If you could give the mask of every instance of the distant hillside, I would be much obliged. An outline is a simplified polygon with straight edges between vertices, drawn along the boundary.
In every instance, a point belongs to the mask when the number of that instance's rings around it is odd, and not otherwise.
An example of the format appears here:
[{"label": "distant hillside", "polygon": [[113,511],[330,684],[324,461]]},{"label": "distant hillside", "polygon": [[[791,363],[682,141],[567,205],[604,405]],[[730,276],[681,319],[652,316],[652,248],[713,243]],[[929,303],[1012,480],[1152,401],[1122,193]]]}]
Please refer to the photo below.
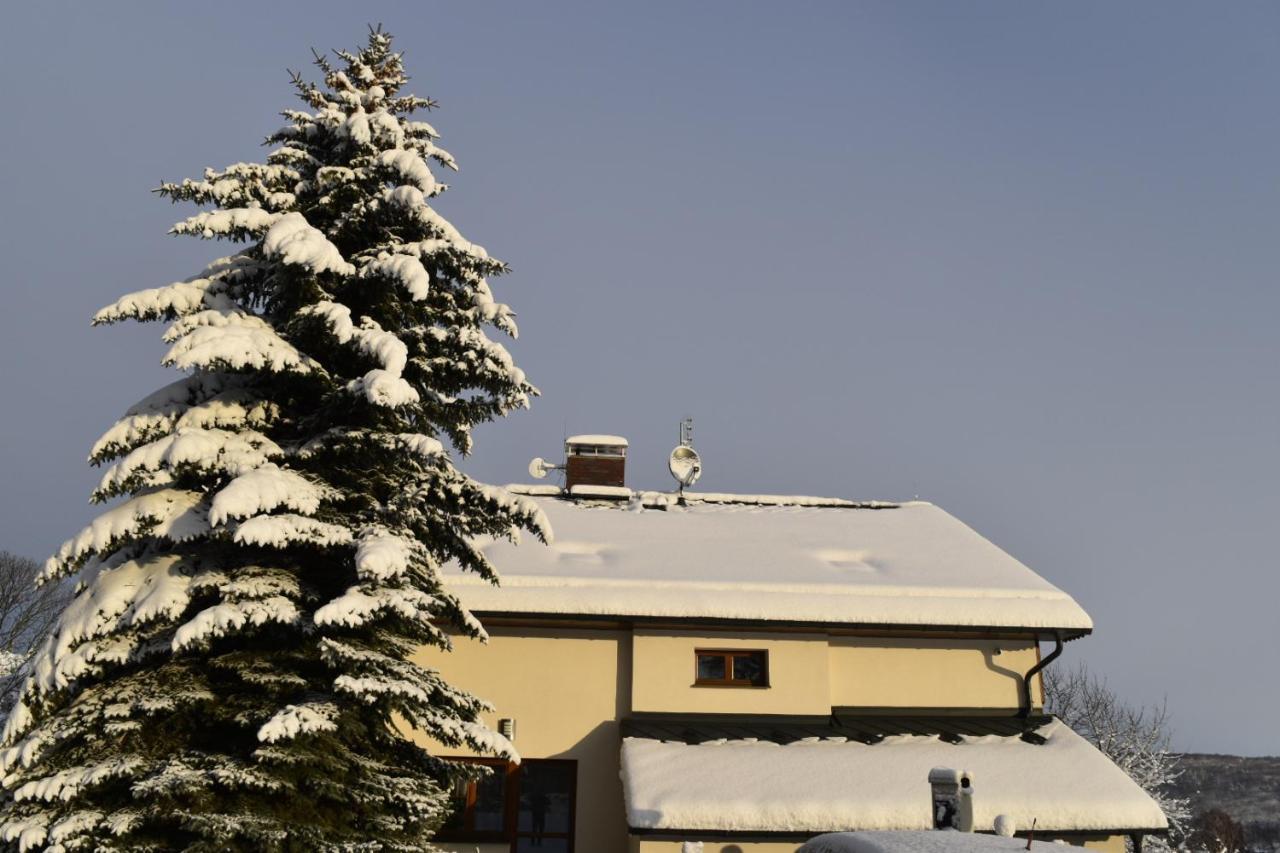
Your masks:
[{"label": "distant hillside", "polygon": [[1210,754],[1183,754],[1181,766],[1184,773],[1171,788],[1177,795],[1190,798],[1195,813],[1216,807],[1229,814],[1244,826],[1246,839],[1251,851],[1280,851],[1280,757],[1246,757]]}]

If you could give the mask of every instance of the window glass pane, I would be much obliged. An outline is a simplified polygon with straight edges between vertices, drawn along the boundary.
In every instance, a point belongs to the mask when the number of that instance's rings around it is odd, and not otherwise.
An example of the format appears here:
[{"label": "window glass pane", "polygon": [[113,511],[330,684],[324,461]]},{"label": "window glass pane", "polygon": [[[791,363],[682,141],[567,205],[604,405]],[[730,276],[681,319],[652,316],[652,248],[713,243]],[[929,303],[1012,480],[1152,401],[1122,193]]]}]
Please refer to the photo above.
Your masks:
[{"label": "window glass pane", "polygon": [[494,766],[486,777],[476,782],[476,796],[474,810],[474,830],[478,832],[500,832],[504,827],[505,796],[506,788],[506,769]]},{"label": "window glass pane", "polygon": [[569,840],[565,838],[539,838],[523,837],[516,840],[516,853],[569,853]]},{"label": "window glass pane", "polygon": [[[570,831],[570,821],[573,805],[572,801],[573,785],[573,765],[540,762],[529,760],[522,763],[520,769],[520,800],[518,818],[518,832],[529,833],[534,840],[543,840],[540,835],[545,832],[566,833]],[[562,849],[554,847],[539,848],[549,850]]]},{"label": "window glass pane", "polygon": [[738,681],[745,681],[753,685],[764,686],[766,682],[765,675],[765,659],[763,654],[759,653],[733,655],[733,680]]},{"label": "window glass pane", "polygon": [[724,680],[727,676],[725,665],[725,656],[718,654],[698,654],[697,659],[697,680]]},{"label": "window glass pane", "polygon": [[456,831],[465,829],[465,811],[467,792],[470,783],[462,778],[454,782],[451,791],[450,800],[451,810],[449,815],[442,827],[444,831],[452,830]]}]

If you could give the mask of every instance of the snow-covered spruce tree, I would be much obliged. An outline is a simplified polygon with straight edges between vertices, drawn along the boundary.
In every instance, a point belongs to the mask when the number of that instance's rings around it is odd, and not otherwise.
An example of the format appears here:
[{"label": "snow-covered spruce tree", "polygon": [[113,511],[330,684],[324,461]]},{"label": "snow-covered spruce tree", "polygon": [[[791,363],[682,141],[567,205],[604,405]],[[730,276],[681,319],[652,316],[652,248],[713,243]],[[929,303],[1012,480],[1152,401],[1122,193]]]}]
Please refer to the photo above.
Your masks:
[{"label": "snow-covered spruce tree", "polygon": [[447,811],[451,767],[397,734],[396,717],[444,744],[509,754],[511,745],[477,721],[483,703],[405,659],[422,644],[447,647],[446,628],[481,636],[482,627],[442,588],[436,569],[448,560],[493,579],[477,541],[546,530],[536,505],[469,479],[455,468],[442,439],[465,454],[472,426],[526,405],[534,389],[485,326],[515,335],[512,312],[493,300],[486,279],[506,269],[434,211],[428,200],[441,192],[427,161],[454,168],[431,126],[410,117],[432,102],[402,93],[406,77],[388,35],[378,29],[361,52],[317,59],[325,85],[294,81],[306,109],[286,111],[287,125],[268,139],[267,163],[235,165],[159,189],[167,198],[213,207],[174,226],[175,233],[242,243],[240,250],[187,281],[127,295],[95,316],[95,322],[168,320],[166,363],[188,375],[135,405],[92,449],[91,460],[106,467],[93,500],[121,500],[63,546],[43,569],[48,579],[75,574],[79,591],[34,661],[31,676],[5,730],[3,838],[23,850],[423,850]]}]

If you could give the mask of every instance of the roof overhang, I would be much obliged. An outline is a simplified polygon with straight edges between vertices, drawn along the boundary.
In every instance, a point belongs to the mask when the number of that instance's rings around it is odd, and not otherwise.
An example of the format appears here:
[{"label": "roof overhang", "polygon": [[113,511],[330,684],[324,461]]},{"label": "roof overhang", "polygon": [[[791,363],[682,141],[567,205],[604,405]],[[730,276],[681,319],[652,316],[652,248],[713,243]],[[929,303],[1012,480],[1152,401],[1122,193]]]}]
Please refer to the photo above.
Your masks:
[{"label": "roof overhang", "polygon": [[939,765],[964,770],[975,780],[975,829],[991,832],[996,815],[1007,814],[1020,826],[1035,824],[1044,832],[1125,834],[1163,832],[1168,825],[1158,805],[1109,759],[1059,721],[1043,717],[1024,731],[1019,720],[905,718],[822,722],[734,722],[628,720],[624,725],[621,765],[628,824],[634,834],[794,839],[834,831],[930,829],[928,772]]},{"label": "roof overhang", "polygon": [[[842,832],[824,835],[810,839],[796,853],[1019,853],[1031,849],[1032,843],[1028,832],[1021,838],[962,832],[939,832],[931,831],[916,831]],[[1048,839],[1040,842],[1041,846],[1036,849],[1042,853],[1049,850],[1059,853],[1081,852],[1086,847],[1064,844],[1060,840]]]},{"label": "roof overhang", "polygon": [[1093,628],[1048,628],[1041,626],[927,625],[903,623],[850,622],[630,615],[574,613],[551,613],[476,609],[471,612],[486,625],[518,625],[593,628],[626,628],[639,625],[654,628],[669,627],[678,630],[701,628],[712,630],[733,630],[823,633],[838,635],[887,636],[990,639],[1035,637],[1039,641],[1050,641],[1059,638],[1068,642],[1090,635]]}]

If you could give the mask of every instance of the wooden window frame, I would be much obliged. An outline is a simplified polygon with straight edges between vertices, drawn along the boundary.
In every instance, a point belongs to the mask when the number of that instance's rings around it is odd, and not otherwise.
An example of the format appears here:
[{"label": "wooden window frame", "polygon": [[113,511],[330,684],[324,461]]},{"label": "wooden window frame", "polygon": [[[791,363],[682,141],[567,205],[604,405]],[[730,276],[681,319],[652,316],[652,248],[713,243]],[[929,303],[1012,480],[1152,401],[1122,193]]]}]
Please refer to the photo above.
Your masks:
[{"label": "wooden window frame", "polygon": [[503,826],[500,830],[474,830],[474,811],[477,795],[476,781],[468,782],[464,795],[463,818],[464,827],[460,829],[441,829],[438,837],[442,840],[489,843],[510,841],[511,837],[513,807],[517,802],[515,798],[517,765],[502,759],[463,757],[451,757],[447,760],[457,763],[489,766],[495,775],[502,775],[504,782]]},{"label": "wooden window frame", "polygon": [[[709,649],[697,648],[695,652],[694,669],[694,687],[728,687],[737,688],[768,689],[771,685],[768,649],[725,649],[713,648]],[[738,656],[750,656],[759,656],[762,662],[763,683],[757,684],[750,681],[733,678],[733,657]],[[699,659],[704,656],[719,656],[724,658],[726,675],[724,679],[704,679],[699,676]]]},{"label": "wooden window frame", "polygon": [[[520,790],[520,771],[522,766],[543,765],[569,766],[570,772],[568,832],[543,832],[540,836],[547,839],[566,840],[568,853],[575,853],[577,786],[578,780],[577,759],[524,759],[521,765],[499,759],[452,756],[445,759],[458,763],[480,764],[494,768],[494,772],[504,774],[503,829],[495,831],[477,831],[471,828],[440,830],[437,839],[441,841],[472,843],[505,843],[513,853],[520,839],[532,837],[532,832],[519,830]],[[473,825],[477,787],[472,781],[465,790],[464,825]]]}]

